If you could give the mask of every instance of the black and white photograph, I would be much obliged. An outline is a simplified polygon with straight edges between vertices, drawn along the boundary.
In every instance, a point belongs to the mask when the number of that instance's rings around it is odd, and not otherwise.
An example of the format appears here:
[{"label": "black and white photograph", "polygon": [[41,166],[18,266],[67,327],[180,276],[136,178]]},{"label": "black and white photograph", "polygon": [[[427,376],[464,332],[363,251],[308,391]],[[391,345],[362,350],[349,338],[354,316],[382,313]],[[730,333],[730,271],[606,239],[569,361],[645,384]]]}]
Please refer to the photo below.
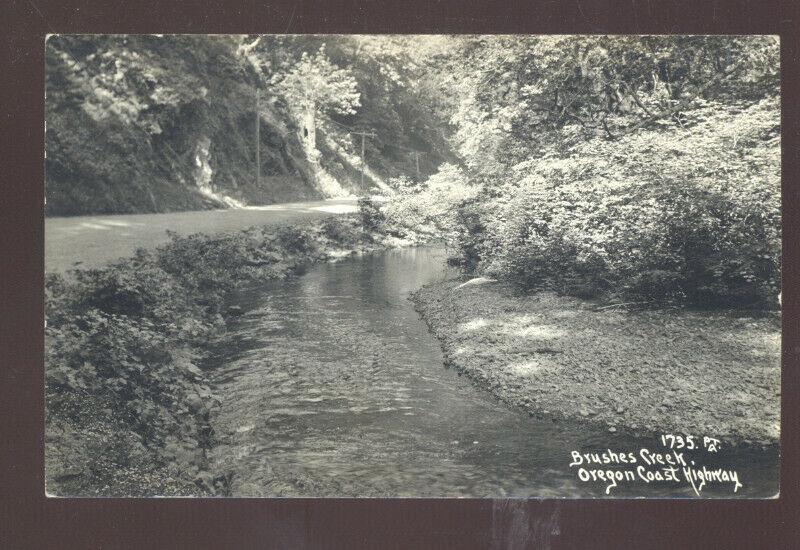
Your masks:
[{"label": "black and white photograph", "polygon": [[49,34],[44,45],[44,309],[44,458],[46,494],[51,497],[588,498],[773,499],[780,495],[781,375],[781,69],[778,35],[164,34]]}]

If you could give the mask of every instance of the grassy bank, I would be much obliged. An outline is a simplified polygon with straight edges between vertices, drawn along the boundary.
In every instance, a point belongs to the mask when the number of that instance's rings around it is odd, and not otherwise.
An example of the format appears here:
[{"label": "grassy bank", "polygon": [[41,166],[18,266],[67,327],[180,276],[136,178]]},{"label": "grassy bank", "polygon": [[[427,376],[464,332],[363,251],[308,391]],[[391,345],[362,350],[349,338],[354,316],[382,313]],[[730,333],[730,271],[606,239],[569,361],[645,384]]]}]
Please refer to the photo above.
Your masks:
[{"label": "grassy bank", "polygon": [[601,426],[610,432],[648,436],[662,432],[713,436],[732,443],[774,444],[779,438],[780,404],[780,314],[772,312],[759,317],[681,310],[627,311],[549,292],[522,295],[509,284],[491,282],[460,287],[460,282],[450,281],[425,287],[413,295],[416,306],[442,344],[448,365],[457,369],[507,403],[540,417],[577,419]]},{"label": "grassy bank", "polygon": [[225,490],[226,480],[209,471],[206,452],[216,443],[210,421],[219,405],[204,363],[210,341],[224,337],[227,318],[239,312],[225,305],[226,294],[238,286],[294,276],[310,263],[350,253],[411,243],[416,237],[397,238],[380,229],[374,213],[367,205],[360,216],[344,216],[282,227],[254,227],[235,234],[174,236],[168,244],[102,268],[48,275],[45,286],[46,298],[45,386],[46,396],[46,481],[48,494],[68,496],[127,496],[216,494]]}]

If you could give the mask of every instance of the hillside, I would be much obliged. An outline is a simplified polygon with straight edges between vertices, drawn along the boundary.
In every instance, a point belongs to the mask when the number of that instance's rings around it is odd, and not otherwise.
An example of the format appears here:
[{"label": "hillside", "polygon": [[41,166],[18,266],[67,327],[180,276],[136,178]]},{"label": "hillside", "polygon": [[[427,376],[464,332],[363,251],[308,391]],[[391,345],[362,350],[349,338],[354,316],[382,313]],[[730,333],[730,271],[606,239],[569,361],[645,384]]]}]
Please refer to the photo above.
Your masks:
[{"label": "hillside", "polygon": [[[297,105],[276,89],[272,76],[245,47],[246,36],[52,36],[46,44],[46,215],[53,216],[92,214],[161,212],[264,204],[368,193],[387,189],[385,179],[418,170],[408,154],[391,154],[385,143],[395,143],[408,126],[400,119],[394,128],[369,128],[374,135],[367,147],[367,177],[361,185],[360,141],[351,135],[357,120],[380,120],[381,103],[366,99],[355,117],[339,117],[338,122],[324,112],[317,114],[315,149],[304,142]],[[361,98],[371,90],[386,89],[387,75],[363,69],[354,72]],[[257,87],[262,91],[259,105],[261,178],[255,183],[255,115]],[[425,175],[434,171],[439,161],[439,152],[424,156],[420,170]],[[292,67],[303,53],[296,48],[289,52],[281,51],[283,68]],[[422,136],[414,139],[417,150],[446,150],[443,139],[436,148]],[[325,37],[303,41],[308,50],[324,43]],[[262,56],[274,56],[276,51],[261,51]],[[337,62],[348,62],[341,54]]]}]

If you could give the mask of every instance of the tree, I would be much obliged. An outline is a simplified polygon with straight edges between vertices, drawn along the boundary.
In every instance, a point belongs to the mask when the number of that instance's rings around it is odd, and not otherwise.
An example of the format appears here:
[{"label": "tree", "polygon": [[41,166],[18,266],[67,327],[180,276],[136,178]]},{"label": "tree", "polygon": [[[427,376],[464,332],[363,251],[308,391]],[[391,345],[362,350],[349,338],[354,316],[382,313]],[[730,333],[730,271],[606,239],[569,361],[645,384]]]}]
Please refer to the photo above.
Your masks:
[{"label": "tree", "polygon": [[299,60],[286,71],[278,71],[271,76],[270,82],[278,93],[286,97],[290,104],[309,105],[311,109],[324,111],[330,114],[356,114],[356,108],[360,106],[360,95],[357,89],[357,83],[349,71],[333,64],[327,56],[324,44],[313,56],[304,51]]},{"label": "tree", "polygon": [[613,140],[644,127],[658,125],[670,120],[681,121],[690,108],[703,102],[736,103],[777,95],[779,83],[778,43],[775,37],[749,36],[685,36],[669,37],[547,36],[539,37],[493,36],[464,38],[455,55],[461,60],[455,67],[452,89],[458,95],[453,120],[457,128],[456,141],[466,158],[501,160],[504,165],[513,164],[554,144],[573,145],[578,141],[600,137]]}]

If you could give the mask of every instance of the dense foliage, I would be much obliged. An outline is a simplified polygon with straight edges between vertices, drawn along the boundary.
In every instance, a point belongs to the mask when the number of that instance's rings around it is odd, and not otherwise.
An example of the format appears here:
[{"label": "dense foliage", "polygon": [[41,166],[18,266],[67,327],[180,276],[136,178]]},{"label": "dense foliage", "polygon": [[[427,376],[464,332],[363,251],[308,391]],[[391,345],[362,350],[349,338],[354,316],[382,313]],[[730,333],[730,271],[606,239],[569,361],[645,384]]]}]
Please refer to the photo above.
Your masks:
[{"label": "dense foliage", "polygon": [[231,37],[174,36],[55,36],[48,39],[46,51],[46,180],[47,214],[56,215],[103,213],[157,212],[225,206],[234,202],[261,203],[319,197],[311,168],[293,131],[285,103],[275,102],[263,106],[261,142],[263,185],[254,185],[254,124],[256,73],[236,55],[237,41]]},{"label": "dense foliage", "polygon": [[555,288],[565,293],[647,303],[678,303],[698,305],[775,306],[780,286],[780,119],[778,99],[777,41],[771,37],[465,37],[453,55],[452,70],[440,83],[450,87],[456,145],[464,161],[462,170],[447,166],[421,186],[397,185],[400,190],[387,215],[410,226],[432,222],[457,246],[457,261],[467,269],[512,280],[524,288]]},{"label": "dense foliage", "polygon": [[281,94],[288,88],[296,110],[305,110],[310,103],[314,107],[318,132],[317,143],[321,167],[338,180],[360,179],[361,140],[355,131],[373,134],[365,141],[365,154],[367,161],[366,190],[387,191],[380,183],[395,177],[422,178],[434,172],[440,163],[453,158],[446,132],[448,113],[437,101],[437,91],[430,88],[430,72],[449,43],[441,38],[414,36],[322,35],[298,36],[263,35],[255,37],[246,46],[251,63],[264,80],[267,92]]},{"label": "dense foliage", "polygon": [[[410,39],[336,36],[58,36],[48,38],[46,50],[46,190],[48,215],[155,212],[279,202],[351,194],[380,189],[385,179],[402,175],[429,175],[450,153],[440,122],[444,115],[432,107],[421,87],[424,73],[414,60],[422,57]],[[305,146],[301,122],[310,113],[316,113],[316,151]],[[255,179],[256,89],[260,90],[260,182]],[[354,130],[372,133],[366,144],[367,170],[363,186],[361,179],[360,140]],[[418,164],[412,150],[422,151]]]},{"label": "dense foliage", "polygon": [[299,226],[252,228],[244,232],[214,236],[203,235],[173,236],[171,242],[151,252],[144,252],[101,269],[77,270],[65,275],[51,274],[46,278],[46,431],[47,441],[46,472],[49,492],[56,494],[83,495],[206,494],[225,493],[226,479],[208,472],[206,450],[215,442],[209,419],[218,403],[204,365],[216,339],[225,331],[226,294],[237,286],[284,277],[298,271],[303,265],[336,250],[372,246],[373,236],[357,216],[331,218]]},{"label": "dense foliage", "polygon": [[458,59],[442,82],[454,97],[453,121],[457,128],[455,139],[466,162],[475,170],[485,172],[585,140],[600,137],[614,139],[643,128],[659,128],[681,120],[685,113],[705,101],[732,103],[743,101],[752,102],[776,93],[779,85],[778,41],[775,37],[637,36],[561,36],[543,37],[495,36],[462,39],[462,47],[453,54]]},{"label": "dense foliage", "polygon": [[273,71],[268,82],[278,94],[294,104],[308,104],[303,107],[346,116],[355,114],[360,104],[360,95],[357,89],[357,83],[348,70],[339,67],[330,61],[325,52],[324,44],[311,56],[304,50],[296,63],[288,64],[288,71]]},{"label": "dense foliage", "polygon": [[422,184],[418,184],[405,179],[397,179],[392,182],[397,193],[386,207],[387,217],[393,225],[423,228],[429,231],[437,231],[446,238],[453,239],[461,227],[457,219],[460,204],[475,197],[479,187],[470,184],[463,170],[457,166],[448,163],[440,166],[438,171]]}]

